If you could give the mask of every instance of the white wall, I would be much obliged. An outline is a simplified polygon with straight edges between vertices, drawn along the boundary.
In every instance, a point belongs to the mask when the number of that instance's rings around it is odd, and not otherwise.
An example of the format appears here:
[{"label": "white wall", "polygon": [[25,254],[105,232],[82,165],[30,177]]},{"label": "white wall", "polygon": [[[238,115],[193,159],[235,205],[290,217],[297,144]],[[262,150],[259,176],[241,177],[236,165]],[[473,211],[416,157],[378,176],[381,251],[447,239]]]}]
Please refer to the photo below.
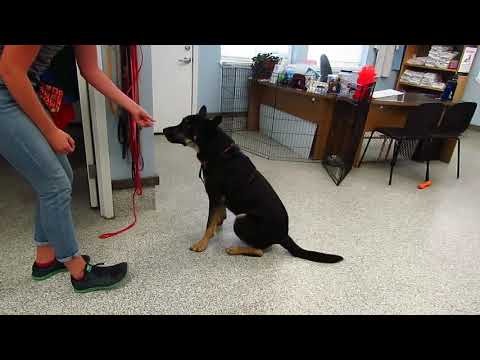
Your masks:
[{"label": "white wall", "polygon": [[[131,178],[131,162],[129,156],[125,161],[122,157],[121,146],[118,140],[117,132],[118,120],[114,113],[112,113],[110,106],[106,100],[106,106],[107,126],[112,180],[122,180]],[[152,78],[151,71],[151,52],[150,45],[142,45],[144,58],[140,78],[139,90],[140,94],[140,104],[145,110],[151,114],[153,113],[153,103],[151,87]],[[144,169],[142,172],[142,177],[148,177],[156,175],[156,169],[154,155],[154,138],[153,129],[142,129],[140,138],[142,154],[144,161]],[[104,68],[106,68],[105,46],[102,47],[103,61]],[[119,83],[119,79],[115,76],[116,71],[114,67],[112,78],[115,83]]]},{"label": "white wall", "polygon": [[[479,47],[473,64],[470,72],[468,82],[466,86],[463,98],[464,101],[480,102],[480,83],[476,82],[476,78],[480,71],[480,47]],[[472,124],[480,126],[480,106],[477,106],[476,111],[472,120]]]},{"label": "white wall", "polygon": [[209,113],[220,112],[221,77],[221,68],[220,64],[221,54],[221,45],[199,45],[198,67],[197,102],[198,111],[202,105],[206,106]]}]

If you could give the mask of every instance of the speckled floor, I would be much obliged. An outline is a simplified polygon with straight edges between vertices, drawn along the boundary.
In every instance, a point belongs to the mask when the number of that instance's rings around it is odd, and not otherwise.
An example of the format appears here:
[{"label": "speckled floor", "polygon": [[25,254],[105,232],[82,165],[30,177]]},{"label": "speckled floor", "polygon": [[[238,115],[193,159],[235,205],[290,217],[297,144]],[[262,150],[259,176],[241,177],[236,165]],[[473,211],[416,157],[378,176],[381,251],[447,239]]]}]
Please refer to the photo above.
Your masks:
[{"label": "speckled floor", "polygon": [[28,186],[2,162],[0,166],[0,235],[0,314],[476,314],[480,313],[480,204],[478,200],[480,168],[480,132],[468,132],[463,143],[463,171],[460,181],[455,176],[456,162],[432,164],[433,187],[423,191],[415,189],[424,176],[424,165],[403,161],[398,165],[391,188],[387,186],[388,170],[385,164],[366,164],[360,169],[354,169],[340,187],[335,186],[320,164],[276,162],[252,156],[253,161],[277,190],[290,214],[291,236],[303,247],[341,254],[346,261],[333,265],[318,264],[291,257],[284,249],[275,246],[261,258],[227,256],[223,248],[238,242],[232,231],[233,216],[229,215],[224,227],[204,253],[192,253],[188,247],[202,235],[207,215],[207,199],[198,176],[198,164],[191,149],[164,143],[163,137],[157,137],[156,149],[160,180],[157,211],[142,212],[137,227],[122,236],[108,240],[96,239],[99,233],[125,225],[130,219],[124,216],[107,222],[88,207],[84,177],[77,176],[73,208],[79,240],[85,252],[93,256],[93,261],[111,263],[128,259],[130,266],[128,281],[122,289],[79,295],[73,293],[67,273],[39,283],[30,280],[30,269],[34,247],[31,242],[34,197]]}]

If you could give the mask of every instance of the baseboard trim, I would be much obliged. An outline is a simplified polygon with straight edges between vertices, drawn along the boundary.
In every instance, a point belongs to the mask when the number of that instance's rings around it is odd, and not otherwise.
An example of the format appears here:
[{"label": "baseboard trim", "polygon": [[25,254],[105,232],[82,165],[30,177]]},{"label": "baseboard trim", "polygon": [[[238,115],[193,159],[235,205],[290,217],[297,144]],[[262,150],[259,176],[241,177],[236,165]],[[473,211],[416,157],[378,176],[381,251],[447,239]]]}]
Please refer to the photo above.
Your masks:
[{"label": "baseboard trim", "polygon": [[[134,186],[132,179],[124,179],[120,180],[112,180],[112,189],[115,190],[120,190],[133,188]],[[153,187],[159,185],[159,177],[158,175],[156,176],[146,177],[142,178],[142,186],[147,188],[149,187]]]}]

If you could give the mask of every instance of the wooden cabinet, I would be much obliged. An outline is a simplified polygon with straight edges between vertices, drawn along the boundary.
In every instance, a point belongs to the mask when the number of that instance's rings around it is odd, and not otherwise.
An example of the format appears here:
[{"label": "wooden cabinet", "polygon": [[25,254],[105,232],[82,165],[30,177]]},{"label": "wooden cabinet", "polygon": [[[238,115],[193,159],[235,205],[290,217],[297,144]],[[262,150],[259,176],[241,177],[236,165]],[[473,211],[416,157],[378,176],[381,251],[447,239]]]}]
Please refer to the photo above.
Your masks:
[{"label": "wooden cabinet", "polygon": [[401,91],[412,92],[416,92],[441,95],[443,93],[443,89],[402,81],[402,75],[406,70],[410,70],[418,72],[439,74],[439,76],[445,84],[452,78],[457,77],[457,86],[454,94],[453,101],[459,101],[462,99],[465,87],[468,80],[469,73],[460,73],[458,70],[460,62],[466,48],[469,47],[476,47],[476,45],[451,45],[459,54],[453,59],[458,61],[456,68],[444,68],[415,64],[410,64],[409,60],[416,57],[427,57],[431,48],[431,45],[406,45],[401,67],[396,84],[396,89]]}]

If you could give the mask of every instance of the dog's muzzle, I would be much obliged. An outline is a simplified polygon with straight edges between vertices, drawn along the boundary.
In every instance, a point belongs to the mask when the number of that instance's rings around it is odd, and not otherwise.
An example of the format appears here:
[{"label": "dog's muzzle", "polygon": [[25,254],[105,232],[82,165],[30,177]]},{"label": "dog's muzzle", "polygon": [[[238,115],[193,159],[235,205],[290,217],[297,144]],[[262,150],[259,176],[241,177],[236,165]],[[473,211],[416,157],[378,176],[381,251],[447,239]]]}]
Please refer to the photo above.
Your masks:
[{"label": "dog's muzzle", "polygon": [[176,143],[181,144],[185,146],[186,145],[185,140],[185,138],[179,134],[178,135],[178,130],[174,127],[168,127],[163,129],[163,133],[168,141],[172,143]]}]

